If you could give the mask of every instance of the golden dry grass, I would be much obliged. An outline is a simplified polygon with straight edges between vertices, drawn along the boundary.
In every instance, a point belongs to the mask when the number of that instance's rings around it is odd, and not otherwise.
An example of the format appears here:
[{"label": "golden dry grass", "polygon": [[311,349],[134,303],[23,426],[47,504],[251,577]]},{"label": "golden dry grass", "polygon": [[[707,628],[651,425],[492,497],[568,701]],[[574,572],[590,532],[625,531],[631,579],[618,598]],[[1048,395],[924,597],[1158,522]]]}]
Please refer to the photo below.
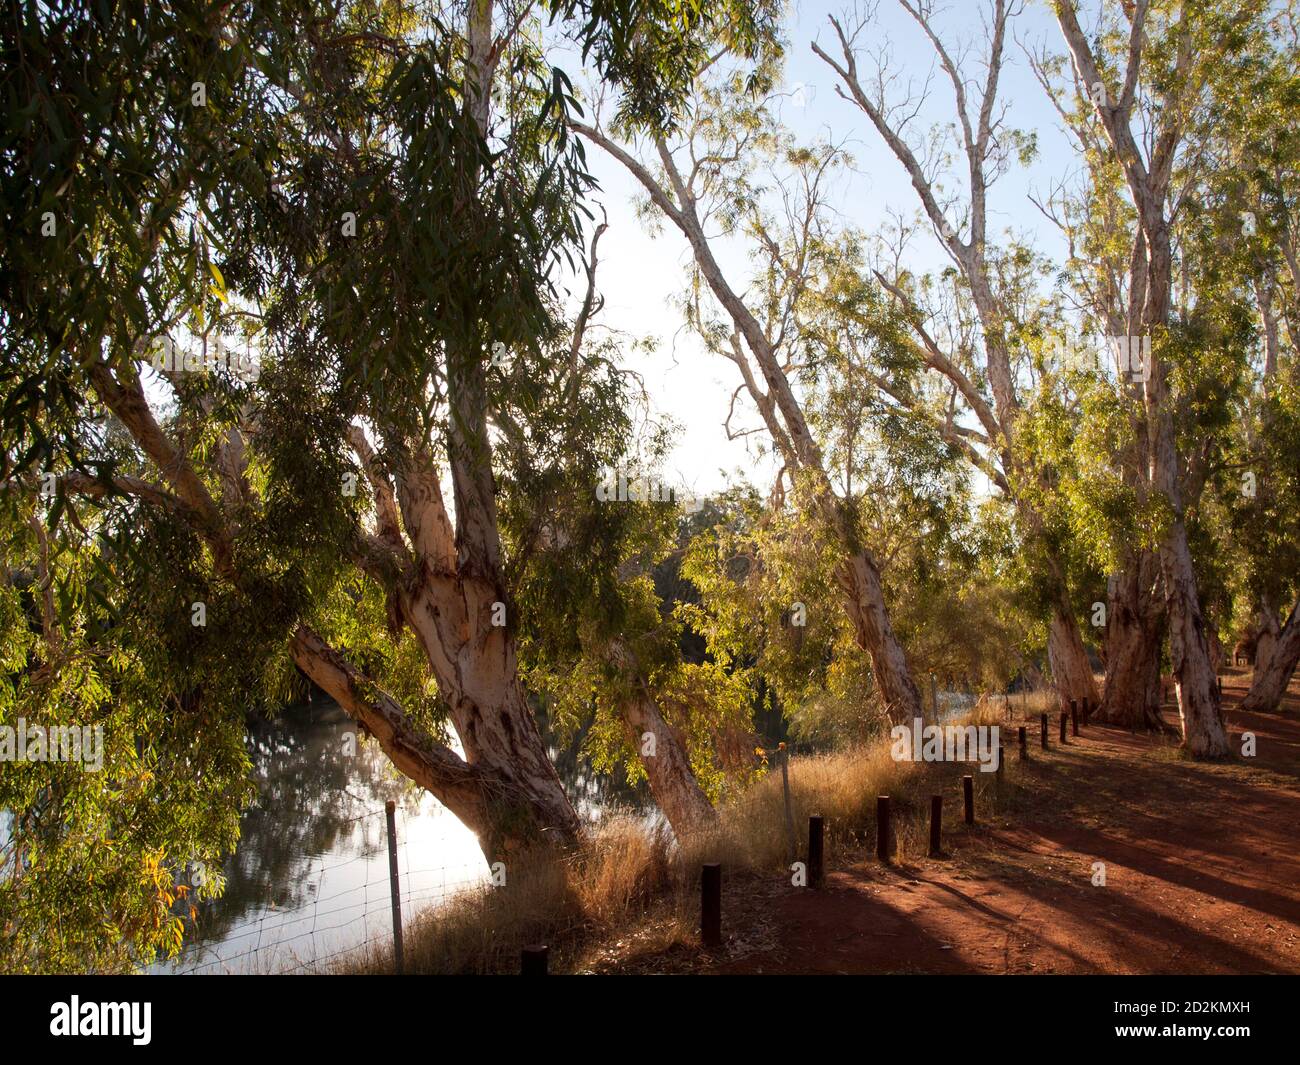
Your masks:
[{"label": "golden dry grass", "polygon": [[[698,917],[698,873],[702,862],[722,862],[729,876],[785,870],[791,858],[781,772],[776,765],[763,778],[721,806],[719,830],[675,843],[665,829],[652,827],[646,819],[625,814],[611,815],[592,831],[577,853],[510,864],[505,885],[471,890],[424,912],[405,931],[405,966],[408,973],[517,972],[520,948],[536,941],[549,944],[553,971],[582,971],[605,944],[635,934],[641,951],[695,942]],[[818,813],[826,819],[828,865],[855,854],[866,840],[874,841],[876,796],[891,796],[898,856],[917,855],[926,847],[929,794],[952,783],[969,765],[922,766],[892,758],[887,737],[870,746],[791,758],[789,770],[795,857],[804,857],[808,817]],[[353,973],[392,972],[392,948],[385,945],[349,956],[331,971]],[[1001,703],[982,701],[960,724],[996,724],[1004,721]],[[982,803],[999,801],[992,774],[974,773]]]}]

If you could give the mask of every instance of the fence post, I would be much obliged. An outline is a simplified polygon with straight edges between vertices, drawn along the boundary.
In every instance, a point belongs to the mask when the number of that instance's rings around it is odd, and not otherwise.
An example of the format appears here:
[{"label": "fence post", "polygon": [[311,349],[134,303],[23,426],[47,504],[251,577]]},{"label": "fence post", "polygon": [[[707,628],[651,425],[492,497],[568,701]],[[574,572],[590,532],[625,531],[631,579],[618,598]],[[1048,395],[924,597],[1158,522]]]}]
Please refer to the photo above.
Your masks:
[{"label": "fence post", "polygon": [[1060,715],[1059,730],[1059,740],[1062,745],[1067,744],[1067,724],[1068,712],[1063,710]]},{"label": "fence post", "polygon": [[1040,714],[1040,740],[1042,749],[1047,750],[1049,745],[1048,740],[1049,725],[1048,718],[1048,714],[1044,712]]},{"label": "fence post", "polygon": [[941,856],[942,795],[931,795],[930,839],[929,856],[936,859]]},{"label": "fence post", "polygon": [[788,772],[789,748],[785,746],[781,753],[781,764],[784,804],[787,836],[788,863],[793,864],[796,860],[796,839]]},{"label": "fence post", "polygon": [[393,930],[395,967],[398,976],[404,973],[404,955],[396,836],[395,817],[395,801],[390,799],[386,803],[386,814]]},{"label": "fence post", "polygon": [[883,863],[889,864],[890,859],[890,836],[891,832],[890,813],[890,796],[877,796],[877,857]]},{"label": "fence post", "polygon": [[821,885],[824,875],[824,818],[820,815],[812,815],[809,820],[808,873],[808,881],[810,886],[817,887]]},{"label": "fence post", "polygon": [[964,775],[962,778],[964,803],[965,823],[971,826],[975,825],[973,775]]},{"label": "fence post", "polygon": [[1018,726],[1019,756],[1021,761],[1026,761],[1029,759],[1027,737],[1027,728],[1024,726]]},{"label": "fence post", "polygon": [[545,945],[530,945],[522,947],[521,954],[521,964],[520,971],[521,975],[548,975],[548,960],[549,948]]},{"label": "fence post", "polygon": [[1078,712],[1073,700],[1071,702],[1071,730],[1074,737],[1080,736],[1079,723],[1079,719]]},{"label": "fence post", "polygon": [[721,922],[721,896],[722,868],[720,863],[706,863],[702,865],[701,886],[701,940],[705,947],[717,947],[722,943]]}]

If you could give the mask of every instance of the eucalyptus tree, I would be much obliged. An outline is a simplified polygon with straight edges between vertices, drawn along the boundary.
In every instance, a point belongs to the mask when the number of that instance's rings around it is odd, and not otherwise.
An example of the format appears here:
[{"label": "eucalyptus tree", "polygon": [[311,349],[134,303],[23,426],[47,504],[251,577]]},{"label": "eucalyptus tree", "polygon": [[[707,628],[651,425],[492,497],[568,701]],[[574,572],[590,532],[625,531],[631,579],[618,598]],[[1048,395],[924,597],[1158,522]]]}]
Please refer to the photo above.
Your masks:
[{"label": "eucalyptus tree", "polygon": [[[852,624],[857,645],[869,655],[875,684],[891,717],[908,721],[921,712],[920,695],[890,616],[877,549],[856,516],[854,502],[835,481],[839,475],[810,419],[799,368],[805,361],[798,320],[800,304],[818,269],[818,250],[827,240],[824,197],[843,154],[832,146],[802,148],[780,134],[770,109],[772,86],[781,52],[775,37],[758,62],[743,66],[721,62],[717,55],[692,70],[695,97],[672,133],[647,128],[615,114],[613,121],[573,121],[573,129],[624,167],[645,191],[654,217],[671,225],[687,242],[694,262],[690,288],[683,299],[689,323],[711,352],[732,361],[741,377],[725,425],[733,439],[753,432],[740,426],[735,399],[746,397],[782,466],[777,480],[791,486],[796,505],[822,525],[838,558],[833,571],[840,604]],[[719,258],[717,244],[732,239],[741,240],[755,259],[754,277],[744,282],[728,275]],[[638,135],[649,152],[648,160],[636,148]]]},{"label": "eucalyptus tree", "polygon": [[1253,677],[1244,708],[1257,711],[1275,711],[1300,658],[1300,554],[1300,537],[1294,505],[1300,461],[1296,423],[1297,341],[1300,336],[1300,227],[1297,223],[1297,194],[1300,190],[1300,134],[1295,123],[1300,110],[1300,82],[1295,69],[1300,37],[1300,13],[1291,2],[1272,5],[1268,17],[1244,36],[1231,64],[1231,76],[1219,80],[1211,117],[1200,216],[1201,239],[1195,280],[1223,300],[1234,297],[1248,307],[1256,341],[1231,459],[1218,478],[1219,495],[1228,519],[1221,530],[1233,560],[1244,629],[1253,648]]},{"label": "eucalyptus tree", "polygon": [[[581,258],[585,167],[566,126],[567,79],[544,60],[538,18],[547,14],[615,79],[629,80],[628,114],[651,124],[675,112],[684,88],[673,81],[676,56],[693,53],[698,14],[663,5],[583,4],[349,7],[292,2],[231,9],[202,4],[49,7],[11,3],[2,24],[6,108],[3,190],[7,224],[24,239],[6,243],[0,284],[4,332],[3,481],[8,544],[4,608],[10,671],[3,718],[104,724],[109,770],[101,777],[33,763],[3,775],[3,805],[15,813],[0,904],[18,966],[60,969],[92,955],[115,967],[178,944],[174,906],[188,890],[213,891],[219,876],[185,870],[192,860],[210,869],[233,843],[248,781],[242,715],[282,699],[295,684],[291,662],[332,694],[412,780],[430,790],[477,833],[491,856],[576,839],[582,830],[545,751],[519,676],[517,607],[503,538],[523,560],[547,535],[538,456],[570,448],[550,477],[586,487],[591,467],[626,446],[621,378],[565,318],[555,272],[564,257]],[[737,48],[754,32],[739,5],[728,11]],[[505,489],[519,524],[503,530],[497,496]],[[261,355],[232,361],[219,350],[257,345]],[[42,930],[65,917],[68,934],[51,941]],[[68,902],[88,877],[84,908]]]},{"label": "eucalyptus tree", "polygon": [[828,50],[815,40],[812,51],[837,75],[839,94],[862,111],[910,180],[920,208],[955,269],[933,279],[905,267],[906,227],[900,226],[899,240],[870,266],[876,282],[898,302],[920,364],[942,380],[957,406],[951,421],[961,454],[1013,503],[1020,516],[1024,549],[1035,557],[1049,623],[1047,646],[1054,681],[1062,701],[1097,701],[1097,690],[1077,619],[1078,608],[1068,553],[1033,502],[1041,486],[1023,486],[1027,465],[1017,458],[1016,427],[1032,351],[1026,339],[1042,330],[1050,312],[1040,292],[1043,279],[1031,249],[1009,234],[1000,245],[989,231],[990,195],[1014,160],[1032,158],[1036,137],[1014,128],[1010,105],[1000,94],[1009,36],[1024,5],[1004,0],[991,0],[984,18],[986,35],[977,58],[983,74],[977,80],[969,71],[971,47],[947,42],[933,3],[899,0],[901,8],[916,24],[949,84],[955,123],[911,133],[923,97],[891,98],[890,89],[902,73],[884,60],[873,70],[860,69],[863,40],[878,40],[875,5],[859,8],[853,18],[829,18],[836,43]]},{"label": "eucalyptus tree", "polygon": [[1159,560],[1171,660],[1185,745],[1194,754],[1219,758],[1228,748],[1215,682],[1216,664],[1212,657],[1188,538],[1171,373],[1178,333],[1174,295],[1182,192],[1199,163],[1217,79],[1231,78],[1233,57],[1265,14],[1265,3],[1185,5],[1140,1],[1120,14],[1103,14],[1091,33],[1083,29],[1075,3],[1060,0],[1053,7],[1073,65],[1080,100],[1085,100],[1105,152],[1087,160],[1100,180],[1108,167],[1117,170],[1134,217],[1124,322],[1126,335],[1142,343],[1139,429],[1144,467],[1139,487],[1143,503],[1156,513],[1158,530],[1152,545]]}]

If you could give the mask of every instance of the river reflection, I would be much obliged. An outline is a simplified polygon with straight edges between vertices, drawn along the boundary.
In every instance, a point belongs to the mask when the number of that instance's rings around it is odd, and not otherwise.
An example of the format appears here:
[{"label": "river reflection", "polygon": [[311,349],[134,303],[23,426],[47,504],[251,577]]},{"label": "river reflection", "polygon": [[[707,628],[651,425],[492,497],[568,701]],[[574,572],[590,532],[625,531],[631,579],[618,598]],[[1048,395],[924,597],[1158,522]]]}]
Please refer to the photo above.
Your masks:
[{"label": "river reflection", "polygon": [[[397,802],[398,858],[404,921],[490,875],[476,838],[431,796],[417,789],[395,771],[374,741],[356,742],[356,724],[333,702],[323,700],[286,709],[275,721],[252,724],[248,734],[259,798],[243,817],[241,842],[224,867],[227,888],[220,899],[203,904],[180,957],[149,967],[157,973],[269,972],[311,968],[362,944],[392,936],[385,807],[388,798]],[[567,791],[583,819],[593,821],[612,808],[646,809],[645,795],[622,781],[595,774],[579,755],[581,736],[552,753]]]}]

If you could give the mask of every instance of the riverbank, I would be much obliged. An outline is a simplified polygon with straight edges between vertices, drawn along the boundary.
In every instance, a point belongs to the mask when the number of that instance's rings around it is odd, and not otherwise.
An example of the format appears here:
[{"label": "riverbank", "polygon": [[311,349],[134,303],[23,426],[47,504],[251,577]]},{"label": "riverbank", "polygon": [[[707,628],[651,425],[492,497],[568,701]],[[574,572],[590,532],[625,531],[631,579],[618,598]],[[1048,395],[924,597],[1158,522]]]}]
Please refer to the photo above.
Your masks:
[{"label": "riverbank", "polygon": [[[1294,681],[1280,715],[1248,715],[1237,710],[1250,676],[1226,673],[1224,696],[1236,751],[1243,731],[1256,735],[1257,755],[1214,765],[1185,759],[1170,740],[1091,724],[1062,748],[1054,725],[1048,752],[1038,747],[1036,718],[1031,717],[1029,761],[1022,764],[1014,752],[1020,707],[1002,728],[1011,753],[1000,784],[994,774],[974,773],[979,824],[971,830],[959,824],[962,765],[897,763],[881,748],[792,760],[791,779],[797,824],[816,811],[827,817],[827,881],[820,891],[791,885],[778,774],[772,774],[724,812],[724,836],[680,851],[617,820],[604,829],[590,856],[546,875],[525,869],[522,884],[481,894],[426,917],[408,930],[407,971],[517,972],[519,947],[528,942],[548,942],[554,973],[1197,973],[1300,972],[1300,861],[1293,830],[1300,817],[1300,683]],[[724,945],[710,953],[698,943],[698,867],[705,859],[724,862]],[[896,820],[896,859],[887,867],[874,858],[876,795],[890,794]],[[930,793],[945,795],[944,858],[927,857],[926,819]],[[383,949],[350,958],[338,972],[390,971],[392,957]]]}]

